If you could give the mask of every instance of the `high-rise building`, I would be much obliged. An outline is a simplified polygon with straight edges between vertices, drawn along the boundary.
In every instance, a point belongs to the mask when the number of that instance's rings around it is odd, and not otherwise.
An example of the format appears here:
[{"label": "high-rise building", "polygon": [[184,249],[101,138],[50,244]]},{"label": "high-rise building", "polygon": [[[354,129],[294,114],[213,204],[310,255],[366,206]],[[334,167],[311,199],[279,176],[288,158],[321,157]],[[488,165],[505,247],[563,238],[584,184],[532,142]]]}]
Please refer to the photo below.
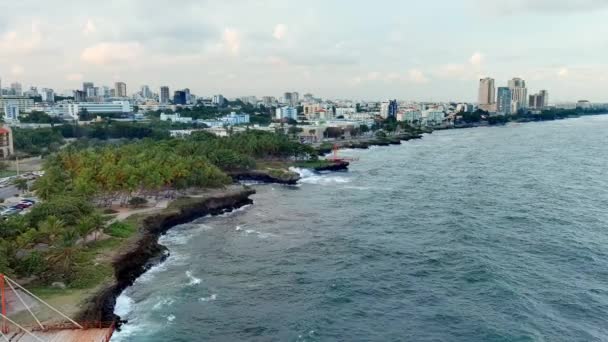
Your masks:
[{"label": "high-rise building", "polygon": [[497,91],[497,112],[501,114],[510,114],[511,112],[511,104],[512,100],[511,91],[508,87],[499,87]]},{"label": "high-rise building", "polygon": [[548,92],[545,90],[541,90],[539,93],[530,95],[529,98],[528,103],[528,107],[532,109],[540,110],[545,108],[547,106],[548,100]]},{"label": "high-rise building", "polygon": [[276,98],[271,96],[263,96],[262,98],[262,102],[264,105],[264,106],[268,107],[273,105],[276,104]]},{"label": "high-rise building", "polygon": [[115,93],[116,97],[127,97],[127,88],[125,83],[123,82],[116,82],[115,85]]},{"label": "high-rise building", "polygon": [[220,95],[214,95],[213,98],[212,103],[218,106],[223,106],[225,101],[225,99],[223,95],[219,94]]},{"label": "high-rise building", "polygon": [[148,85],[142,85],[141,88],[141,95],[144,99],[148,99],[152,98],[152,92],[149,87]]},{"label": "high-rise building", "polygon": [[186,92],[182,91],[175,91],[174,94],[173,103],[177,105],[184,105],[187,103],[186,100]]},{"label": "high-rise building", "polygon": [[392,117],[396,117],[398,110],[398,104],[396,100],[388,100],[390,101],[385,101],[381,103],[380,112],[380,116],[386,119],[387,118]]},{"label": "high-rise building", "polygon": [[189,88],[185,88],[184,90],[183,88],[183,91],[186,95],[186,104],[190,104],[191,102],[191,97],[190,90]]},{"label": "high-rise building", "polygon": [[161,86],[160,91],[160,103],[163,104],[168,104],[170,100],[170,91],[168,86]]},{"label": "high-rise building", "polygon": [[84,91],[80,90],[74,90],[73,93],[74,101],[77,102],[84,102],[86,99],[86,94]]},{"label": "high-rise building", "polygon": [[549,95],[547,90],[540,90],[539,94],[542,95],[543,99],[543,108],[548,107],[549,103]]},{"label": "high-rise building", "polygon": [[286,92],[285,94],[284,92],[283,102],[289,106],[292,107],[294,107],[298,106],[299,102],[299,93],[297,92]]},{"label": "high-rise building", "polygon": [[495,94],[495,80],[492,78],[485,78],[480,80],[479,86],[478,101],[479,108],[480,108],[486,111],[494,111],[496,102]]},{"label": "high-rise building", "polygon": [[508,82],[509,89],[511,90],[512,101],[515,103],[512,107],[518,110],[527,106],[528,102],[527,91],[526,84],[524,80],[520,78],[514,78]]},{"label": "high-rise building", "polygon": [[54,96],[55,98],[55,94],[53,90],[54,89],[43,88],[41,92],[41,95],[42,101],[49,103],[54,103],[55,101]]},{"label": "high-rise building", "polygon": [[92,82],[83,82],[82,92],[83,91],[88,97],[89,91],[89,89],[93,89],[94,87],[94,83]]},{"label": "high-rise building", "polygon": [[23,95],[21,83],[17,82],[15,82],[10,85],[11,91],[11,95],[20,96],[22,96]]}]

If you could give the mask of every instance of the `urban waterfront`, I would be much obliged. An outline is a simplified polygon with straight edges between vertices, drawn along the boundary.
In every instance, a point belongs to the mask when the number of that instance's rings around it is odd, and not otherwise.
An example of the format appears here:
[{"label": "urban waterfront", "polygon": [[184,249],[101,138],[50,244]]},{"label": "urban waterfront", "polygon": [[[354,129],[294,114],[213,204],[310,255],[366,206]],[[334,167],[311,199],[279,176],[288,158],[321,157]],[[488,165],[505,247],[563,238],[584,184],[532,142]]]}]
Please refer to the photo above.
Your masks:
[{"label": "urban waterfront", "polygon": [[606,320],[608,313],[608,231],[607,143],[608,115],[565,120],[469,129],[441,131],[401,145],[343,152],[359,158],[347,173],[313,174],[302,170],[303,178],[299,186],[258,185],[253,205],[220,217],[206,218],[173,229],[160,241],[172,251],[168,260],[143,276],[118,299],[117,313],[129,321],[112,341],[189,341],[194,340],[241,341],[604,341],[608,335]]}]

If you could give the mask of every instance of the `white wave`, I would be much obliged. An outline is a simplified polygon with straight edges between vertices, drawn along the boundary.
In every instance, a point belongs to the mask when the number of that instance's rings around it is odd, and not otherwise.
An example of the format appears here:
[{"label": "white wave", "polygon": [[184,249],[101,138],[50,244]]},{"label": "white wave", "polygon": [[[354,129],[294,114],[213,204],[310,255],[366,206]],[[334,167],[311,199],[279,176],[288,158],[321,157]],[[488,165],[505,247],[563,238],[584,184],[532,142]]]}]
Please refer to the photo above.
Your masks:
[{"label": "white wave", "polygon": [[290,167],[290,171],[295,172],[299,174],[301,178],[300,183],[321,185],[342,184],[349,183],[352,181],[350,179],[342,176],[336,176],[331,173],[320,174],[315,172],[308,169],[304,169],[292,167]]},{"label": "white wave", "polygon": [[132,311],[133,307],[133,300],[123,292],[116,300],[116,303],[114,311],[116,315],[120,316],[124,318]]},{"label": "white wave", "polygon": [[152,310],[159,310],[163,308],[164,307],[171,306],[174,302],[175,301],[171,298],[165,298],[156,303],[153,307]]},{"label": "white wave", "polygon": [[226,211],[223,213],[216,216],[220,217],[227,217],[238,213],[246,210],[252,206],[251,204],[250,204],[240,207],[233,210]]},{"label": "white wave", "polygon": [[239,225],[237,225],[235,229],[237,231],[241,231],[242,229],[243,228]]},{"label": "white wave", "polygon": [[201,279],[199,278],[194,277],[191,272],[192,271],[186,271],[186,275],[190,281],[189,281],[188,285],[190,286],[197,285],[201,283]]},{"label": "white wave", "polygon": [[138,325],[131,321],[127,324],[122,325],[120,331],[114,332],[110,341],[113,342],[119,342],[126,341],[124,342],[132,341],[132,335],[137,335],[144,331],[148,331],[153,328],[142,325]]},{"label": "white wave", "polygon": [[248,229],[244,231],[247,233],[245,234],[259,234],[261,233],[257,231],[252,229]]},{"label": "white wave", "polygon": [[168,317],[167,315],[167,321],[169,322],[173,322],[176,318],[176,316],[172,314],[171,313]]},{"label": "white wave", "polygon": [[200,302],[204,302],[215,301],[217,298],[217,294],[212,294],[208,297],[204,297],[200,298],[199,299]]}]

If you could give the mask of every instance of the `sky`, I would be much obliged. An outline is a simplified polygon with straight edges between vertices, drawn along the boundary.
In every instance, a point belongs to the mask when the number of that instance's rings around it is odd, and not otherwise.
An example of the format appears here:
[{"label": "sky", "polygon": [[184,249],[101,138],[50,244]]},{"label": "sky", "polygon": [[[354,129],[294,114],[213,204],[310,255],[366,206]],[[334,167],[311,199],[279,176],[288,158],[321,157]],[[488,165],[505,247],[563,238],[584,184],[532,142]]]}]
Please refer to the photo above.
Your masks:
[{"label": "sky", "polygon": [[319,97],[377,100],[392,98],[421,101],[476,101],[479,78],[495,77],[497,86],[505,85],[511,77],[526,79],[530,93],[548,89],[551,102],[586,100],[608,103],[608,0],[316,0],[182,0],[178,1],[154,0],[55,1],[21,0],[0,2],[0,76],[3,88],[13,81],[62,91],[82,87],[83,80],[111,86],[117,81],[125,81],[130,94],[146,83],[156,92],[161,85],[169,85],[172,91],[187,87],[201,97],[220,93],[226,96],[278,96],[287,91],[309,92]]}]

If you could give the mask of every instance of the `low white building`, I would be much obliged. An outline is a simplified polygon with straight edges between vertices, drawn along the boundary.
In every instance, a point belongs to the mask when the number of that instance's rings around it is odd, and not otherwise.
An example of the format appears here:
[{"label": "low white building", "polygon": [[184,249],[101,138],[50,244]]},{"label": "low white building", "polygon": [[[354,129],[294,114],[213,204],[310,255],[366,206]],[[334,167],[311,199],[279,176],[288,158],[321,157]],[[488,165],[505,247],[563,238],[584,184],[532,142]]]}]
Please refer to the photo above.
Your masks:
[{"label": "low white building", "polygon": [[28,112],[34,105],[34,101],[32,98],[21,96],[3,95],[5,96],[0,96],[0,109],[3,113],[5,108],[6,104],[15,105],[18,107],[20,112]]},{"label": "low white building", "polygon": [[168,121],[176,123],[192,123],[193,121],[192,117],[181,117],[180,113],[171,114],[161,113],[160,118],[161,121]]},{"label": "low white building", "polygon": [[335,113],[336,117],[342,116],[346,118],[348,116],[354,115],[356,112],[356,108],[348,107],[338,107],[335,109]]},{"label": "low white building", "polygon": [[[420,124],[422,119],[422,114],[420,111],[416,110],[408,110],[403,113],[402,117],[402,121],[403,121],[411,125],[414,124]],[[399,120],[399,115],[398,118]]]},{"label": "low white building", "polygon": [[436,110],[430,109],[432,110],[427,110],[422,113],[422,124],[428,126],[438,125],[442,124],[445,117],[445,113],[442,111]]},{"label": "low white building", "polygon": [[98,102],[93,102],[89,103],[85,102],[77,103],[72,103],[67,105],[67,109],[68,115],[77,120],[79,117],[79,113],[85,110],[89,113],[94,114],[128,114],[133,112],[133,107],[130,102],[126,101],[115,101],[111,102],[104,103]]},{"label": "low white building", "polygon": [[237,125],[250,123],[250,116],[251,115],[242,113],[240,114],[236,114],[235,112],[231,112],[230,114],[225,116],[220,119],[224,124],[232,126]]}]

